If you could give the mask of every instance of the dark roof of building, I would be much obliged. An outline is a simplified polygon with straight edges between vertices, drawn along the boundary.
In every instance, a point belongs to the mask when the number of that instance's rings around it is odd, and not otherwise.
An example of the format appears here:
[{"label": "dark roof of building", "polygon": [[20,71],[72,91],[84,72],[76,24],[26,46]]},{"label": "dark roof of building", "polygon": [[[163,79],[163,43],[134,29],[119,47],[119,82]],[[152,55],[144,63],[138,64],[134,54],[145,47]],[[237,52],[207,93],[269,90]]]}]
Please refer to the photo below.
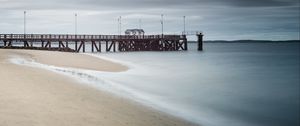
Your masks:
[{"label": "dark roof of building", "polygon": [[128,32],[133,32],[144,33],[144,30],[142,29],[128,29],[124,32],[126,33],[126,32],[130,33]]}]

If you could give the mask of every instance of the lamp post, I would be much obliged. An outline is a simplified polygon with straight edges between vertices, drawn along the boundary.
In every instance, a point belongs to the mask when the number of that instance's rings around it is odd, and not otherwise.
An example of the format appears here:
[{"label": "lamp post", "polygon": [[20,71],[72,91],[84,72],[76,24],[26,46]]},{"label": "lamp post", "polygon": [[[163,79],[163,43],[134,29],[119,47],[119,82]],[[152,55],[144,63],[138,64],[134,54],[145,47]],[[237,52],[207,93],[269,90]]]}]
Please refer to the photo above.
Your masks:
[{"label": "lamp post", "polygon": [[78,48],[77,41],[77,13],[75,13],[75,18],[74,16],[75,20],[75,30],[74,28],[75,32],[75,50],[79,49]]},{"label": "lamp post", "polygon": [[183,29],[184,27],[183,31],[183,35],[187,34],[186,33],[186,21],[185,20],[186,16],[183,16]]},{"label": "lamp post", "polygon": [[120,29],[119,33],[120,32],[119,34],[121,35],[122,33],[122,17],[120,15],[119,19],[119,23]]},{"label": "lamp post", "polygon": [[25,39],[26,29],[26,11],[24,11],[24,37]]},{"label": "lamp post", "polygon": [[77,35],[77,13],[75,13],[75,35]]},{"label": "lamp post", "polygon": [[118,34],[120,35],[120,18],[118,17],[117,19],[118,23],[117,21],[118,26],[117,30],[118,28],[117,33]]},{"label": "lamp post", "polygon": [[161,24],[162,36],[164,33],[164,16],[165,15],[161,14]]}]

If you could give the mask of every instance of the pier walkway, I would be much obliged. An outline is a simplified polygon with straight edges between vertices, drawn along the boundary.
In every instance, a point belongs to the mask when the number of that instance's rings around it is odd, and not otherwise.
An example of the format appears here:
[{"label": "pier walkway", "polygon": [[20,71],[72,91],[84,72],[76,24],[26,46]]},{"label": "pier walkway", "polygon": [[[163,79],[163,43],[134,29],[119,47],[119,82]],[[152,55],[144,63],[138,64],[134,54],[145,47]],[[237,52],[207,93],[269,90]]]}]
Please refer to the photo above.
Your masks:
[{"label": "pier walkway", "polygon": [[[56,48],[59,50],[71,50],[75,52],[86,52],[86,46],[91,46],[91,52],[101,52],[101,45],[105,45],[105,52],[114,52],[118,51],[122,52],[131,51],[175,51],[186,50],[188,49],[187,44],[187,40],[185,35],[89,35],[55,34],[0,34],[0,43],[3,43],[1,48],[12,48],[17,47],[14,45],[19,45],[18,48],[26,48],[30,49],[31,48],[50,49]],[[58,47],[53,47],[53,45],[58,45]],[[75,47],[68,46],[72,44]]]}]

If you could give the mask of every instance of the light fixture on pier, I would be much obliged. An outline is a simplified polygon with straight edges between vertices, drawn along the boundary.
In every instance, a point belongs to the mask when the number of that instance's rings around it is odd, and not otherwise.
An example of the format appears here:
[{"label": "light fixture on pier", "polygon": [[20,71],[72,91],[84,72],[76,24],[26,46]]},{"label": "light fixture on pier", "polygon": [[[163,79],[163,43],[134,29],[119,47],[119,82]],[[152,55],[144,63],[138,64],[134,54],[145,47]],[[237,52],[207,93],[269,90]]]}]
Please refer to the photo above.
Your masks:
[{"label": "light fixture on pier", "polygon": [[186,16],[183,16],[183,35],[187,34],[186,33]]},{"label": "light fixture on pier", "polygon": [[123,17],[119,16],[118,19],[118,34],[121,35],[122,33],[122,27],[121,29],[122,25],[121,18]]},{"label": "light fixture on pier", "polygon": [[121,33],[120,32],[120,27],[119,23],[120,25],[119,21],[120,23],[120,18],[118,17],[117,19],[118,23],[117,21],[118,27],[117,34]]},{"label": "light fixture on pier", "polygon": [[118,34],[122,35],[122,17],[120,15],[119,19],[120,23],[119,21],[120,29],[120,33]]},{"label": "light fixture on pier", "polygon": [[75,35],[77,35],[77,13],[75,13]]},{"label": "light fixture on pier", "polygon": [[26,11],[24,11],[24,37],[26,33]]},{"label": "light fixture on pier", "polygon": [[161,24],[162,36],[164,33],[164,16],[165,15],[161,14]]}]

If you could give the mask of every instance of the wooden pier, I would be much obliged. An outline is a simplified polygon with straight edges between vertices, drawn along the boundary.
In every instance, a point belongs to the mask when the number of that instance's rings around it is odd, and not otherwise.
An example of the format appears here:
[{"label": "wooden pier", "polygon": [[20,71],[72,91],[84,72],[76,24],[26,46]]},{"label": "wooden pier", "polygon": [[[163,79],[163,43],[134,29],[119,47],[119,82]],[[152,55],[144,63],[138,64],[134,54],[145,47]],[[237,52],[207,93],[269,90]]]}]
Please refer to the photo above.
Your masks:
[{"label": "wooden pier", "polygon": [[[91,46],[91,52],[102,52],[101,45],[105,45],[105,52],[113,52],[120,51],[118,52],[135,51],[173,51],[188,50],[187,44],[187,40],[185,35],[88,35],[54,34],[0,34],[0,44],[2,41],[3,45],[2,48],[13,48],[17,46],[13,45],[18,43],[18,48],[36,48],[52,50],[56,48],[61,51],[66,50],[72,50],[75,52],[86,52],[86,46]],[[53,47],[54,43],[58,44],[58,47]],[[75,46],[72,49],[70,46],[68,46],[72,44]]]}]

